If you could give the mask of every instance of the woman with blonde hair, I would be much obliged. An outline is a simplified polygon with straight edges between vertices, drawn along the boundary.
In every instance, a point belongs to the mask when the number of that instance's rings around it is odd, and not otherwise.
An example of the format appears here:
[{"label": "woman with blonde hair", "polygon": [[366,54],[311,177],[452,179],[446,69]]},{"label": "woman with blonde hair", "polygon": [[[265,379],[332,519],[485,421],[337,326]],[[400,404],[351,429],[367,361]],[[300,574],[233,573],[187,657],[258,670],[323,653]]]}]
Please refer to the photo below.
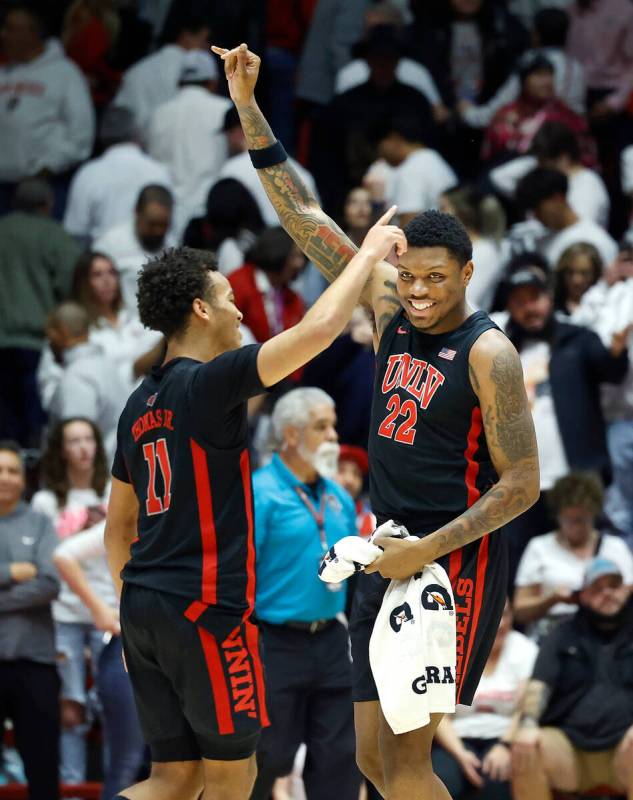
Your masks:
[{"label": "woman with blonde hair", "polygon": [[583,295],[594,285],[599,281],[603,273],[604,263],[600,254],[594,245],[584,242],[579,242],[568,247],[561,255],[555,268],[554,301],[555,309],[569,317],[574,322],[574,315],[580,305]]},{"label": "woman with blonde hair", "polygon": [[497,285],[501,277],[502,261],[499,242],[505,231],[506,225],[505,214],[498,200],[492,195],[484,195],[472,185],[462,185],[445,191],[440,198],[440,210],[453,215],[459,219],[465,227],[472,241],[474,270],[466,295],[468,302],[477,309],[490,310]]}]

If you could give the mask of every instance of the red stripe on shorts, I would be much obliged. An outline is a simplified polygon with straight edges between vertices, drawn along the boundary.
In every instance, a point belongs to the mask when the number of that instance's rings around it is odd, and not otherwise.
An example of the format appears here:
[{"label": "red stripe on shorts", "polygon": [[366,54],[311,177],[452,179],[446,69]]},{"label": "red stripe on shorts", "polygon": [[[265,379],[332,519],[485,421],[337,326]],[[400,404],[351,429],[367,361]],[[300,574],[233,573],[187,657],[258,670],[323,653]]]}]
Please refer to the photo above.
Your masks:
[{"label": "red stripe on shorts", "polygon": [[252,508],[251,476],[249,454],[246,449],[240,454],[240,468],[241,472],[246,516],[247,520],[247,550],[246,565],[247,579],[246,594],[247,610],[242,618],[246,619],[252,612],[254,607],[256,582],[255,575],[255,559],[254,530]]},{"label": "red stripe on shorts", "polygon": [[219,735],[233,734],[235,730],[232,715],[228,689],[219,648],[213,635],[198,625],[198,630],[210,680],[213,695]]},{"label": "red stripe on shorts", "polygon": [[217,543],[207,456],[203,448],[190,438],[190,445],[192,456],[202,547],[202,576],[201,601],[209,605],[214,605],[217,601]]},{"label": "red stripe on shorts", "polygon": [[482,416],[480,407],[476,406],[472,411],[471,420],[471,424],[467,438],[467,446],[464,454],[467,464],[465,476],[465,482],[467,490],[467,507],[471,507],[480,497],[480,492],[476,485],[476,481],[479,471],[479,466],[478,462],[474,461],[474,456],[479,446],[479,439],[482,429]]},{"label": "red stripe on shorts", "polygon": [[251,657],[254,668],[260,723],[263,727],[269,726],[270,722],[267,711],[264,680],[263,669],[259,653],[259,631],[257,626],[247,620],[245,623],[245,635],[247,647]]},{"label": "red stripe on shorts", "polygon": [[489,540],[489,534],[487,534],[480,540],[478,551],[476,567],[476,574],[471,622],[468,638],[467,648],[462,667],[460,684],[456,700],[459,704],[462,689],[467,673],[468,665],[477,632],[480,613],[483,603],[486,573],[488,562]]}]

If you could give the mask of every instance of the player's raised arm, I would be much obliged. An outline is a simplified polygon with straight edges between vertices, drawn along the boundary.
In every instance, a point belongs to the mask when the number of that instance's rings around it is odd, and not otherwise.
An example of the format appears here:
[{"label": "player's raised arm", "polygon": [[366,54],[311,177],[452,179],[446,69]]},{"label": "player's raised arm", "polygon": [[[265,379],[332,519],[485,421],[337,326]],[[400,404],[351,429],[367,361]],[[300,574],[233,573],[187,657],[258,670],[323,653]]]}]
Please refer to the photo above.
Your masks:
[{"label": "player's raised arm", "polygon": [[394,540],[385,542],[385,552],[367,571],[378,571],[385,577],[398,579],[408,577],[423,566],[498,529],[531,507],[539,497],[539,469],[537,447],[532,417],[525,390],[520,359],[514,347],[502,333],[496,330],[489,330],[482,334],[472,347],[469,359],[469,369],[472,387],[479,399],[486,439],[492,462],[499,477],[498,481],[466,511],[451,522],[411,546],[417,550],[417,555],[407,548],[408,542]]},{"label": "player's raised arm", "polygon": [[[255,100],[254,92],[261,62],[259,57],[243,44],[231,51],[215,46],[211,49],[223,59],[231,97],[237,109],[248,146],[260,179],[283,227],[330,283],[340,275],[358,249],[335,222],[322,210],[314,196],[290,163]],[[396,269],[383,260],[375,266],[361,295],[360,302],[373,311],[378,339],[400,306],[395,290]]]},{"label": "player's raised arm", "polygon": [[259,375],[265,386],[273,385],[302,366],[329,346],[343,330],[358,303],[360,295],[376,264],[395,247],[397,253],[401,254],[406,251],[406,240],[403,233],[398,227],[388,224],[396,209],[393,205],[368,232],[358,253],[354,255],[347,267],[318,299],[298,324],[264,343],[259,351],[257,363]]}]

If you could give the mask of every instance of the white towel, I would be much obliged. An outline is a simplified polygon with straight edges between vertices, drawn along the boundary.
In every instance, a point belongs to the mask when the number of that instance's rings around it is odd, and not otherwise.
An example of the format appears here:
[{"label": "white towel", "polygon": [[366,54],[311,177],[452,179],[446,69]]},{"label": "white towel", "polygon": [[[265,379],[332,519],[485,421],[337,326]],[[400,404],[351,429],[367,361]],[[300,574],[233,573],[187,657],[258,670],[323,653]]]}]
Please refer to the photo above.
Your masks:
[{"label": "white towel", "polygon": [[455,712],[456,634],[454,600],[451,585],[445,570],[434,562],[423,568],[422,572],[405,581],[392,581],[387,589],[372,632],[369,649],[371,669],[378,691],[382,712],[394,733],[399,734],[423,727],[428,724],[432,713],[451,713]]},{"label": "white towel", "polygon": [[392,520],[388,520],[376,529],[368,542],[359,536],[348,536],[341,539],[327,551],[320,563],[318,573],[321,580],[327,583],[338,583],[348,578],[356,572],[361,571],[375,560],[382,552],[381,548],[372,542],[383,537],[396,537],[403,538],[409,536],[406,528],[397,524]]}]

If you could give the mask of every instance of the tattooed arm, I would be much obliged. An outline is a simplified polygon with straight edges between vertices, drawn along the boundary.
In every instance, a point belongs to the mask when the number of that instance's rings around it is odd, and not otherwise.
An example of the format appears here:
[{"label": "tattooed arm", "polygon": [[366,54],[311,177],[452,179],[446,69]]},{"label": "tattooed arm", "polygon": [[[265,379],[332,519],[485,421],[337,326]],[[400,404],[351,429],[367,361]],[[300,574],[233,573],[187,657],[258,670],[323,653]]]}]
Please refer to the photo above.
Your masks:
[{"label": "tattooed arm", "polygon": [[492,461],[499,477],[498,482],[465,512],[454,520],[416,543],[393,539],[384,541],[384,553],[368,568],[367,572],[379,571],[384,577],[400,579],[410,577],[423,566],[499,528],[529,508],[539,497],[539,470],[535,434],[524,386],[522,370],[517,352],[504,335],[494,329],[481,335],[470,350],[469,365],[471,384],[479,400],[486,438]]},{"label": "tattooed arm", "polygon": [[[322,210],[314,196],[289,161],[256,170],[283,227],[329,282],[335,281],[358,249],[336,223]],[[254,97],[254,92],[261,60],[242,45],[230,51],[217,47],[211,48],[223,59],[231,96],[236,106],[249,150],[266,149],[277,141]],[[377,340],[401,306],[396,293],[397,269],[387,262],[382,262],[375,267],[359,301],[374,313]]]}]

